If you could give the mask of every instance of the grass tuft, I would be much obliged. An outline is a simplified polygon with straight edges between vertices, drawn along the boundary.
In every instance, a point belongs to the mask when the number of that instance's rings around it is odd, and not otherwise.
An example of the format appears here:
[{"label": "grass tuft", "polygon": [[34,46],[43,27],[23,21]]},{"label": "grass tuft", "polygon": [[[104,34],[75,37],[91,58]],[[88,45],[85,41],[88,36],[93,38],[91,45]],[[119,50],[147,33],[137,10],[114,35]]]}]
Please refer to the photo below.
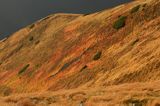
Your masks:
[{"label": "grass tuft", "polygon": [[119,29],[125,26],[125,22],[127,18],[126,16],[120,16],[118,20],[114,22],[116,23],[113,24],[113,28],[118,30]]},{"label": "grass tuft", "polygon": [[131,14],[137,12],[139,10],[140,6],[141,5],[136,5],[138,6],[133,7],[130,12]]},{"label": "grass tuft", "polygon": [[100,58],[102,54],[102,52],[100,51],[98,52],[94,55],[93,60],[97,60],[100,59]]},{"label": "grass tuft", "polygon": [[18,74],[20,75],[25,72],[30,65],[31,64],[28,64],[22,68],[19,72]]}]

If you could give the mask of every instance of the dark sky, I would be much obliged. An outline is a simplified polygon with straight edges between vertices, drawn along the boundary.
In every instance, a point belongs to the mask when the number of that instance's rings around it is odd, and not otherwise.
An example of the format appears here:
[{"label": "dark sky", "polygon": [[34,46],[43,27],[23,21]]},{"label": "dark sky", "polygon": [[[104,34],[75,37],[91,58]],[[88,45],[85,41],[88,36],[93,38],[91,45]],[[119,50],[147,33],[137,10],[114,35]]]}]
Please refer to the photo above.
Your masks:
[{"label": "dark sky", "polygon": [[91,13],[105,9],[121,4],[127,2],[132,1],[130,0],[0,0],[0,39],[1,39],[11,34],[21,28],[32,23],[37,20],[42,18],[50,14],[57,13]]}]

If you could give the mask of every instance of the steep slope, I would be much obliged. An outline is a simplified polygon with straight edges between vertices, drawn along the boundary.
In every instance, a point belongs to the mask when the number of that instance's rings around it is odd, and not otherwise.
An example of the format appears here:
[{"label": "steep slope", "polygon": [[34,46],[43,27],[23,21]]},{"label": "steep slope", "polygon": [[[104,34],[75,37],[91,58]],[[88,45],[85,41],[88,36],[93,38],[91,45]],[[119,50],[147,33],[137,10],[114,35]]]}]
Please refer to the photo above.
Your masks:
[{"label": "steep slope", "polygon": [[[40,91],[54,91],[66,89],[99,89],[103,88],[104,89],[109,86],[127,83],[138,83],[139,85],[144,84],[141,82],[153,82],[160,79],[160,13],[160,0],[139,0],[128,4],[121,5],[112,9],[107,10],[88,15],[76,14],[61,14],[51,15],[19,31],[8,38],[1,41],[0,44],[0,89],[1,95],[9,95],[13,93],[20,93]],[[135,85],[129,84],[128,85],[132,87]],[[116,93],[116,88],[112,90]],[[126,91],[127,85],[125,89],[121,88]],[[135,89],[139,89],[136,86]]]}]

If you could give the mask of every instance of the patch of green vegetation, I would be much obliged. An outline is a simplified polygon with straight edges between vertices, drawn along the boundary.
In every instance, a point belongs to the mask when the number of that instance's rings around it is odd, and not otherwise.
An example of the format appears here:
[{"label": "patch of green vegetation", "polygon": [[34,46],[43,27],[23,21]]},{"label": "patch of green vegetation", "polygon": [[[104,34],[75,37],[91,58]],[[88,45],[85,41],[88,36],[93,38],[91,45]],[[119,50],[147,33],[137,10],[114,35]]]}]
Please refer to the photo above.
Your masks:
[{"label": "patch of green vegetation", "polygon": [[32,70],[28,72],[27,73],[28,77],[32,77],[38,70],[41,66],[41,64],[36,64],[35,67],[32,67]]},{"label": "patch of green vegetation", "polygon": [[102,54],[102,52],[100,51],[98,52],[94,55],[93,60],[97,60],[100,59],[100,58]]},{"label": "patch of green vegetation", "polygon": [[38,68],[42,65],[40,64],[36,64],[35,67]]},{"label": "patch of green vegetation", "polygon": [[130,13],[134,13],[138,11],[140,7],[140,5],[136,5],[138,6],[133,7],[130,12]]},{"label": "patch of green vegetation", "polygon": [[61,71],[69,67],[70,65],[70,61],[69,63],[65,63],[60,70]]},{"label": "patch of green vegetation", "polygon": [[28,64],[26,65],[20,70],[18,74],[20,75],[25,72],[30,65],[31,64]]},{"label": "patch of green vegetation", "polygon": [[126,16],[120,16],[118,20],[114,22],[116,23],[113,24],[113,28],[118,30],[119,29],[125,26],[125,22],[127,18]]},{"label": "patch of green vegetation", "polygon": [[69,67],[69,66],[80,59],[80,57],[78,57],[64,64],[60,70],[58,71],[62,71]]}]

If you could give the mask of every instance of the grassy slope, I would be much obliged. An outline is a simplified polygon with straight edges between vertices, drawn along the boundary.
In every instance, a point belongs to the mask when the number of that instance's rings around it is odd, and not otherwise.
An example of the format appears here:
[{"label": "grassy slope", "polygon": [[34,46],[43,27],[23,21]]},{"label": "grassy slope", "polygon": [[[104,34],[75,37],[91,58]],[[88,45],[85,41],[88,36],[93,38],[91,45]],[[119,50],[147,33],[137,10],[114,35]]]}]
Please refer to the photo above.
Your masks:
[{"label": "grassy slope", "polygon": [[[96,89],[101,87],[105,88],[111,85],[117,85],[125,83],[142,82],[151,82],[160,79],[159,75],[160,65],[160,31],[160,2],[156,0],[148,0],[146,1],[142,0],[140,1],[136,1],[128,4],[122,5],[112,9],[88,15],[62,14],[52,15],[29,26],[17,32],[7,39],[7,40],[0,42],[0,66],[0,86],[7,89],[10,93],[19,92],[30,92],[51,90],[53,91],[65,89],[72,89],[76,88],[81,89],[95,88]],[[119,16],[128,16],[125,22],[125,26],[117,30],[113,28],[113,23],[117,20]],[[131,13],[132,8],[140,4],[141,5],[138,11]],[[21,74],[17,74],[28,64],[30,65]],[[102,54],[97,59],[93,58],[98,52]],[[5,90],[3,90],[2,94],[4,94]]]}]

